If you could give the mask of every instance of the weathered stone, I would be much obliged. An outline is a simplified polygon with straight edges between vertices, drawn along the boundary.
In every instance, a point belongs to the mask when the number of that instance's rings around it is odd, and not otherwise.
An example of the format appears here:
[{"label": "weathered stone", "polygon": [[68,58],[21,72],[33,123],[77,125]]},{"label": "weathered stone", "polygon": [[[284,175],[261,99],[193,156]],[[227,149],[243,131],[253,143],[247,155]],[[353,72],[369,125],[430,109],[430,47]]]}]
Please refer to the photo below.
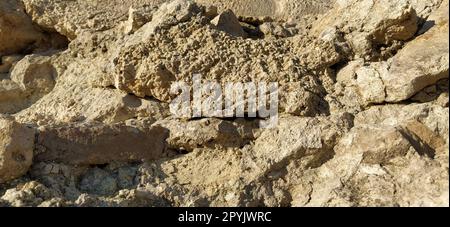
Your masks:
[{"label": "weathered stone", "polygon": [[82,191],[85,192],[91,193],[97,195],[110,195],[115,193],[118,187],[117,184],[116,180],[107,172],[101,169],[95,168],[90,170],[82,177],[82,178],[79,186]]},{"label": "weathered stone", "polygon": [[[0,6],[0,30],[0,47],[11,52],[0,53],[0,112],[14,114],[14,119],[2,117],[0,123],[0,206],[34,206],[49,207],[72,206],[222,206],[256,207],[303,206],[448,206],[449,131],[448,84],[448,26],[448,0],[337,0],[312,1],[308,0],[132,0],[91,1],[3,0]],[[271,128],[262,128],[263,116],[225,116],[205,113],[201,116],[179,116],[172,108],[174,99],[180,97],[172,86],[176,82],[183,84],[183,91],[190,99],[189,107],[195,106],[198,96],[194,95],[193,76],[201,74],[202,83],[217,82],[224,94],[226,85],[236,85],[233,90],[245,97],[251,90],[239,89],[239,85],[277,83],[278,105],[278,123]],[[34,157],[20,165],[10,158],[4,163],[2,154],[14,153],[11,143],[17,147],[29,145],[26,150]],[[5,19],[12,19],[23,26],[13,31]],[[205,91],[202,95],[205,106],[212,102]],[[31,135],[23,136],[13,132],[28,129]],[[233,107],[250,104],[245,100],[234,103]],[[17,46],[10,41],[19,34]],[[40,39],[26,41],[28,35]]]},{"label": "weathered stone", "polygon": [[32,164],[35,135],[35,130],[24,125],[18,123],[14,120],[0,115],[0,183],[4,183],[10,180],[20,177],[26,173]]},{"label": "weathered stone", "polygon": [[37,151],[35,158],[36,161],[49,162],[56,162],[77,165],[85,165],[106,164],[115,161],[119,161],[128,162],[146,160],[152,160],[164,157],[164,153],[166,148],[165,141],[167,137],[167,130],[158,126],[143,129],[119,123],[114,125],[95,124],[69,125],[61,127],[47,127],[39,129],[36,145]]},{"label": "weathered stone", "polygon": [[308,157],[312,157],[310,161],[309,166],[319,165],[328,159],[332,153],[331,151],[337,139],[352,126],[352,116],[345,114],[333,116],[326,118],[297,118],[295,117],[281,118],[277,127],[264,132],[255,140],[254,155],[254,162],[263,168],[271,169],[283,164],[288,160],[293,158]]},{"label": "weathered stone", "polygon": [[216,28],[225,32],[233,36],[242,37],[246,37],[247,35],[242,28],[239,22],[232,10],[226,10],[213,19],[211,22]]},{"label": "weathered stone", "polygon": [[418,37],[406,45],[392,60],[388,74],[383,78],[386,88],[387,97],[385,101],[392,102],[398,102],[409,98],[424,88],[437,82],[438,80],[449,77],[449,40],[447,35],[448,31],[448,20],[436,25],[424,34]]},{"label": "weathered stone", "polygon": [[6,55],[17,53],[23,51],[37,43],[41,42],[44,38],[44,36],[41,31],[40,31],[33,26],[32,21],[28,16],[28,15],[24,13],[23,8],[21,1],[13,0],[6,0],[0,2],[0,57]]},{"label": "weathered stone", "polygon": [[378,46],[389,46],[394,44],[398,41],[406,41],[414,36],[417,30],[417,18],[415,10],[409,4],[407,0],[395,1],[383,0],[379,1],[365,0],[351,0],[349,1],[337,1],[334,9],[325,14],[313,27],[312,31],[319,36],[323,32],[334,27],[344,34],[344,38],[350,45],[356,57],[368,58],[379,57],[380,53]]},{"label": "weathered stone", "polygon": [[212,148],[241,147],[250,142],[254,137],[255,131],[258,126],[258,121],[248,122],[244,120],[234,122],[221,120],[213,118],[208,119],[196,120],[188,121],[184,121],[173,119],[164,120],[156,123],[156,124],[168,129],[169,133],[169,137],[167,139],[168,145],[172,148],[178,150],[192,151],[196,148],[203,148],[208,147]]}]

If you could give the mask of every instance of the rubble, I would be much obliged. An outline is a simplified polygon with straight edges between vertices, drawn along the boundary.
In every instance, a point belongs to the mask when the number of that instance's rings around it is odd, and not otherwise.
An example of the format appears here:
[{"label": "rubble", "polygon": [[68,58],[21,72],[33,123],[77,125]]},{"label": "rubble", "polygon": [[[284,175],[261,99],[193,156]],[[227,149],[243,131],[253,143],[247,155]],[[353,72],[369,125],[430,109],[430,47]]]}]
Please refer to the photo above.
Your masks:
[{"label": "rubble", "polygon": [[[298,0],[143,0],[121,1],[81,0],[73,1],[22,0],[1,0],[0,9],[0,206],[73,207],[106,206],[110,207],[231,206],[247,207],[320,206],[449,206],[449,167],[448,0],[338,0],[308,1]],[[277,94],[276,124],[266,128],[262,123],[270,118],[260,113],[267,104],[259,97],[258,114],[252,114],[249,101],[237,102],[245,106],[243,116],[209,115],[178,116],[171,108],[181,91],[172,87],[181,83],[188,98],[203,100],[209,94],[204,90],[196,97],[194,75],[200,75],[202,86],[214,81],[222,91],[229,85],[277,84],[277,91],[260,91],[266,96]],[[238,91],[237,95],[249,95],[252,91],[250,86]],[[188,109],[197,110],[194,102],[188,101]],[[214,100],[228,100],[221,96]]]}]

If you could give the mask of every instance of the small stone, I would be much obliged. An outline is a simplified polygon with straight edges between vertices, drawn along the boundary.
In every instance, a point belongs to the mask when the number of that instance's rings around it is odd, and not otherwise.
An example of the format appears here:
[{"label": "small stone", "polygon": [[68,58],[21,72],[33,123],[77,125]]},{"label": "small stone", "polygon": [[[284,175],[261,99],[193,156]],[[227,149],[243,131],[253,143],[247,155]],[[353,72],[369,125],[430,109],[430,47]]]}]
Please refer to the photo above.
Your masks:
[{"label": "small stone", "polygon": [[240,24],[239,21],[234,13],[230,10],[226,10],[211,21],[211,24],[215,25],[218,29],[223,31],[233,36],[240,37],[246,37],[247,35]]}]

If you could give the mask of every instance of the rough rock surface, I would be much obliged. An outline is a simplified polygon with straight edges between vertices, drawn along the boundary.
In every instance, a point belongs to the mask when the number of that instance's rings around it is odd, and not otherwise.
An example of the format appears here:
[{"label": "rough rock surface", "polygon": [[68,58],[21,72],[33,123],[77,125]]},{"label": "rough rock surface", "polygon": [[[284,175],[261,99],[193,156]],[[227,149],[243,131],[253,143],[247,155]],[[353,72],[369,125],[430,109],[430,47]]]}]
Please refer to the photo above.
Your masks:
[{"label": "rough rock surface", "polygon": [[18,123],[13,119],[6,117],[0,116],[0,183],[3,183],[12,179],[19,177],[27,172],[29,168],[32,164],[35,135],[34,129]]},{"label": "rough rock surface", "polygon": [[[449,206],[449,201],[449,85],[448,0],[219,0],[112,0],[0,0],[0,206],[80,207],[99,206],[343,206]],[[169,107],[177,97],[171,86],[177,84],[193,85],[193,74],[201,74],[202,82],[215,81],[223,90],[229,83],[278,82],[278,122],[271,128],[262,127],[263,115],[236,117],[208,115],[176,117]],[[190,98],[196,97],[188,88]],[[242,95],[251,92],[238,90]]]}]

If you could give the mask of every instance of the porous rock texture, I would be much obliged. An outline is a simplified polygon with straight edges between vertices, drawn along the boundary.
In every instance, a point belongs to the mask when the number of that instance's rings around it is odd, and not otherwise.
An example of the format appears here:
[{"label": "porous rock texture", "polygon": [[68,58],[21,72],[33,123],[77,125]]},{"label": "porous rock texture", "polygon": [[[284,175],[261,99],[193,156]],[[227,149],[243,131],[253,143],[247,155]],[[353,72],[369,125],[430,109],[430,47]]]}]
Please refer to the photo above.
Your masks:
[{"label": "porous rock texture", "polygon": [[[449,206],[449,108],[448,81],[449,77],[448,0],[219,0],[77,0],[1,0],[0,9],[0,206],[74,206],[311,206]],[[279,118],[274,128],[261,127],[262,118],[226,118],[210,116],[178,118],[171,113],[170,104],[176,97],[170,87],[177,82],[191,83],[193,74],[201,74],[203,81],[215,81],[224,86],[229,82],[278,82]]]}]

